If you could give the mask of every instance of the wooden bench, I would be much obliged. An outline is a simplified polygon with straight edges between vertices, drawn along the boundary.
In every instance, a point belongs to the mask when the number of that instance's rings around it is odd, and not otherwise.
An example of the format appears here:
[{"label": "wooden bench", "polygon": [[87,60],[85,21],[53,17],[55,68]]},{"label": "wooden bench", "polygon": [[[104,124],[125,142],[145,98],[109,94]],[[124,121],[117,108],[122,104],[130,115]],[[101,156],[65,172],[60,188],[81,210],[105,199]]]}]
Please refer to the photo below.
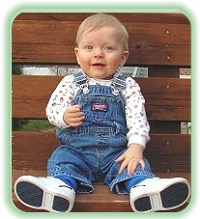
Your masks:
[{"label": "wooden bench", "polygon": [[[139,66],[148,67],[148,78],[135,78],[140,85],[143,94],[146,100],[146,109],[151,128],[151,140],[148,144],[145,153],[155,174],[161,177],[168,177],[181,176],[191,180],[191,153],[190,134],[185,134],[181,133],[181,122],[190,122],[190,79],[180,79],[180,69],[190,68],[191,49],[190,34],[190,22],[183,14],[175,13],[120,13],[115,15],[126,27],[130,36],[130,56],[127,62],[126,66]],[[13,22],[12,29],[12,60],[13,64],[31,64],[74,65],[76,62],[73,49],[75,45],[75,37],[78,26],[83,19],[91,14],[85,13],[22,13],[17,16]],[[46,176],[46,162],[52,151],[57,147],[58,143],[54,134],[54,130],[47,131],[12,131],[12,177],[13,183],[20,176],[25,175]],[[46,119],[45,114],[45,108],[51,93],[63,76],[41,76],[19,75],[18,72],[13,72],[12,81],[12,117],[16,119]],[[78,194],[73,211],[97,211],[101,212],[106,211],[114,212],[117,211],[124,212],[131,211],[128,195],[118,195],[110,192],[106,186],[100,183],[94,183],[95,189],[94,193],[88,195],[84,194]],[[13,202],[20,210],[27,211],[35,211],[24,206],[18,201],[13,193]],[[180,211],[186,207],[188,203],[177,210],[175,211]]]}]

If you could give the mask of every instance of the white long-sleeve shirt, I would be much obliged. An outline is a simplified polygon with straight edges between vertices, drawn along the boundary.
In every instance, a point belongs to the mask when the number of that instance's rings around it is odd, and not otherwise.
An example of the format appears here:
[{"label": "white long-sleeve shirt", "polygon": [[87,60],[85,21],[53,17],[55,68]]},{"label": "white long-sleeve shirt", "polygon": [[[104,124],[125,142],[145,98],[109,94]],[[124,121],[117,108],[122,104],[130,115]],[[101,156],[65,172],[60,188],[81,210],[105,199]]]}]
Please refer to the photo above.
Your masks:
[{"label": "white long-sleeve shirt", "polygon": [[[145,149],[146,143],[150,140],[149,133],[150,129],[148,121],[146,115],[144,104],[145,104],[145,100],[143,96],[140,91],[140,88],[133,78],[129,77],[126,80],[126,89],[122,90],[125,98],[126,104],[125,108],[127,128],[129,130],[127,134],[128,141],[128,145],[133,143],[142,145]],[[64,113],[69,106],[71,106],[71,102],[80,88],[74,81],[73,75],[66,75],[60,82],[52,94],[47,105],[46,110],[46,115],[50,123],[55,126],[59,128],[66,128],[70,126],[65,123],[64,119]],[[110,86],[113,80],[102,80],[90,78],[89,80],[89,84],[92,85],[98,84],[106,86]]]}]

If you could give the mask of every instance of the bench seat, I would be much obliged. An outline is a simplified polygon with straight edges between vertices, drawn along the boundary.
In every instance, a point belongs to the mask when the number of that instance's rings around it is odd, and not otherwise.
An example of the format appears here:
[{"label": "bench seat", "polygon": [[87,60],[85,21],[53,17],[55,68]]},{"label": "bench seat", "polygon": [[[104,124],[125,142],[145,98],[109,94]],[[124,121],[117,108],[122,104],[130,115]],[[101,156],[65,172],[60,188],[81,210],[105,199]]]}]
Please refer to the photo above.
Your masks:
[{"label": "bench seat", "polygon": [[[132,210],[129,203],[129,195],[119,195],[109,191],[108,187],[105,185],[101,183],[95,182],[94,185],[94,192],[90,194],[77,194],[76,197],[76,201],[73,210],[73,212],[128,212],[132,211]],[[14,171],[13,172],[13,183],[20,176],[29,174],[35,176],[46,176],[46,171],[41,171],[37,170],[37,171],[32,170],[26,171],[16,170]],[[184,177],[190,181],[190,173],[167,173],[159,172],[161,173],[156,173],[156,176],[161,177]],[[23,211],[28,212],[36,212],[40,210],[38,210],[32,209],[25,206],[18,201],[16,197],[13,192],[13,201],[16,207]],[[185,205],[180,207],[180,208],[173,210],[176,211],[180,211],[185,208],[188,204],[187,202]]]}]

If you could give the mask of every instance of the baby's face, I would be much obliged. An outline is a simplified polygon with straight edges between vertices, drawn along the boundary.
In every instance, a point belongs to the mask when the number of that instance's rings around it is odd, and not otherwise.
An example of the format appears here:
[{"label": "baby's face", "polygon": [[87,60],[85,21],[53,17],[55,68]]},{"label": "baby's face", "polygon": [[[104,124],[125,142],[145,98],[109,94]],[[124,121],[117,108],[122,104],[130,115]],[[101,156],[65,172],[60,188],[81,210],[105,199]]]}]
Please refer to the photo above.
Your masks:
[{"label": "baby's face", "polygon": [[100,79],[111,79],[116,72],[119,67],[124,65],[128,57],[128,51],[125,51],[121,41],[119,32],[115,28],[108,26],[96,29],[89,32],[85,32],[80,39],[78,43],[78,47],[75,50],[77,61],[80,66],[84,72],[90,77]]}]

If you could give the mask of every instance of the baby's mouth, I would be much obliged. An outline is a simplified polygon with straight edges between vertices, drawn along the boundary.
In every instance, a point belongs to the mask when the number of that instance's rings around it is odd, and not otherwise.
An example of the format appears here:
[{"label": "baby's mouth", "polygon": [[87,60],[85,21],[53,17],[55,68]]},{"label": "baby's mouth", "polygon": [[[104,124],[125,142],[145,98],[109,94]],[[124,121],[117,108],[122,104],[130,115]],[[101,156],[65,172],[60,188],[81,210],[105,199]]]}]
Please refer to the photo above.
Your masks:
[{"label": "baby's mouth", "polygon": [[99,65],[99,67],[106,66],[104,64],[100,63],[95,63],[91,65],[94,66],[98,67]]}]

